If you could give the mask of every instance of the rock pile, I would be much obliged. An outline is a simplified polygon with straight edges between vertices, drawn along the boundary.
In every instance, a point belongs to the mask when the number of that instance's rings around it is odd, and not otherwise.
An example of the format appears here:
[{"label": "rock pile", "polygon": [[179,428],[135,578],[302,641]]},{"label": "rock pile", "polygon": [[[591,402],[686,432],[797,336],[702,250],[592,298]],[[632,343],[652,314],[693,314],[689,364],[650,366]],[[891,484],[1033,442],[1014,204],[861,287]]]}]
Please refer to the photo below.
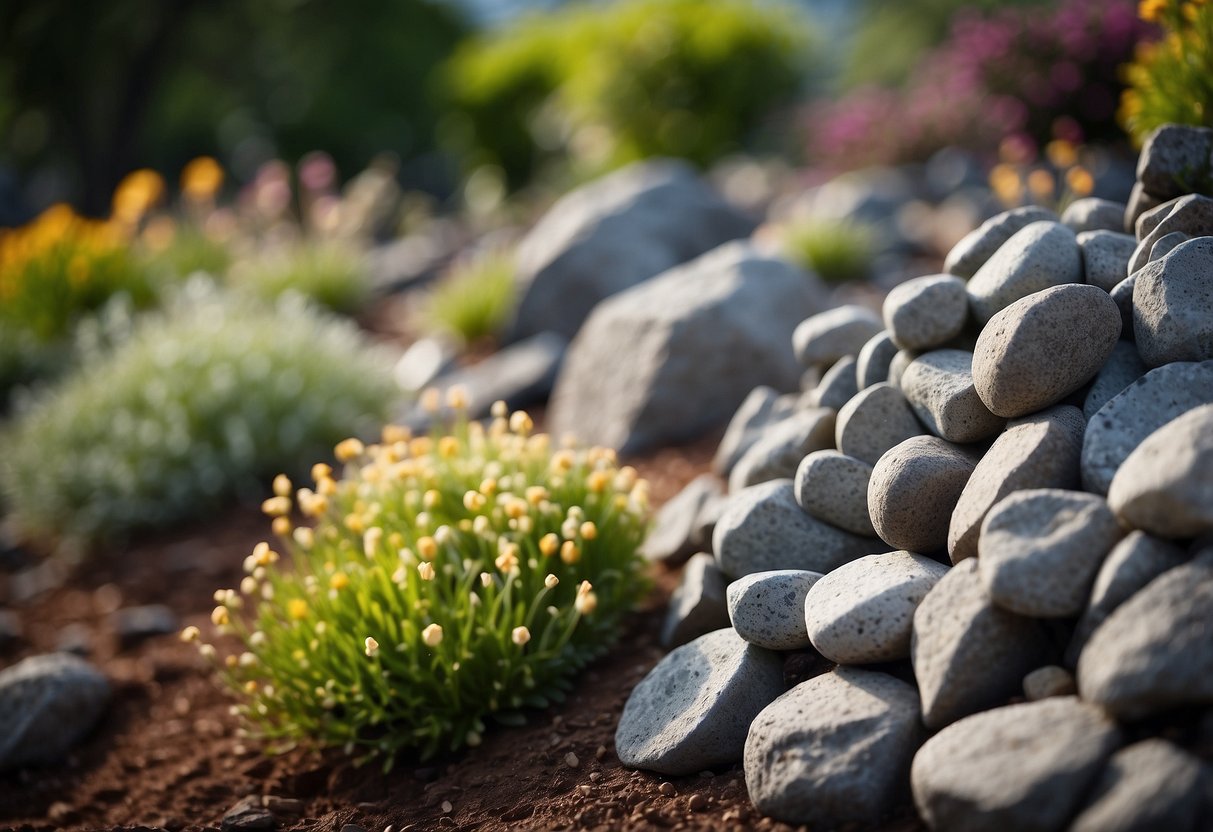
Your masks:
[{"label": "rock pile", "polygon": [[[807,318],[791,336],[795,356],[822,381],[802,397],[779,397],[768,388],[755,389],[734,416],[714,464],[730,489],[722,499],[701,481],[660,518],[661,552],[681,559],[712,527],[711,554],[696,555],[692,604],[671,608],[669,627],[683,642],[727,615],[732,626],[704,634],[670,653],[636,689],[620,721],[615,744],[624,763],[676,775],[740,761],[757,809],[784,821],[830,827],[851,821],[876,822],[911,799],[931,829],[1213,829],[1213,199],[1185,193],[1193,169],[1213,169],[1213,131],[1168,126],[1146,143],[1133,201],[1126,207],[1095,200],[1056,216],[1035,207],[1002,213],[964,239],[946,260],[947,274],[912,279],[888,294],[881,314],[847,306]],[[776,677],[782,657],[813,649],[838,667],[786,690]],[[1133,235],[1114,228],[1124,215]]]}]

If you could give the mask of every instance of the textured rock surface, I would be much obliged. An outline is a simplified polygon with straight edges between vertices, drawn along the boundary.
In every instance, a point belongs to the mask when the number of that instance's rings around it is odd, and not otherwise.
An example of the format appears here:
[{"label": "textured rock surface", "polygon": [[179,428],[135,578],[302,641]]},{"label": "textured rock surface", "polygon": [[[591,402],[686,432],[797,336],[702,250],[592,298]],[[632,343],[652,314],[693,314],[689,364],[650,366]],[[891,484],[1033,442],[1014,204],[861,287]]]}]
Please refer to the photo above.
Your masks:
[{"label": "textured rock surface", "polygon": [[1154,250],[1159,241],[1172,234],[1181,233],[1196,237],[1213,234],[1213,199],[1196,194],[1188,194],[1159,206],[1143,216],[1138,224],[1138,237],[1140,241],[1128,266],[1129,274],[1135,273],[1146,265],[1154,256]]},{"label": "textured rock surface", "polygon": [[888,449],[913,436],[921,435],[924,431],[905,396],[896,388],[886,383],[881,383],[860,391],[839,412],[835,427],[835,445],[841,452],[874,465]]},{"label": "textured rock surface", "polygon": [[924,597],[949,569],[943,564],[912,552],[896,551],[864,557],[838,568],[814,584],[803,605],[803,619],[813,646],[824,656],[841,664],[864,664],[909,658],[914,613]]},{"label": "textured rock surface", "polygon": [[1147,264],[1137,273],[1133,295],[1134,334],[1139,353],[1147,366],[1154,367],[1177,361],[1201,361],[1213,359],[1213,237],[1199,237],[1181,244],[1161,259]]},{"label": "textured rock surface", "polygon": [[882,330],[881,318],[865,306],[847,305],[815,314],[802,321],[795,329],[793,337],[793,346],[797,358],[803,366],[830,365],[846,355],[857,355],[866,342]]},{"label": "textured rock surface", "polygon": [[1033,669],[1054,662],[1056,651],[1044,625],[994,606],[987,595],[978,574],[978,563],[971,559],[956,565],[937,582],[918,606],[914,616],[911,656],[922,699],[924,723],[931,728],[939,729],[967,715],[999,705],[1020,691],[1023,677]]},{"label": "textured rock surface", "polygon": [[943,551],[947,544],[949,524],[957,502],[979,458],[958,446],[933,436],[912,437],[893,447],[877,461],[869,481],[867,506],[873,527],[880,538],[892,547],[917,552]]},{"label": "textured rock surface", "polygon": [[858,391],[857,358],[848,355],[839,359],[824,373],[819,383],[808,397],[808,404],[840,410]]},{"label": "textured rock surface", "polygon": [[706,553],[697,553],[686,563],[680,585],[672,594],[661,634],[661,644],[668,649],[682,645],[700,636],[730,626],[726,595],[726,580],[716,564],[713,555]]},{"label": "textured rock surface", "polygon": [[823,305],[823,288],[815,279],[781,260],[760,256],[746,244],[734,242],[610,299],[597,306],[571,345],[554,391],[549,412],[553,433],[573,432],[585,442],[632,452],[694,436],[729,419],[755,384],[768,384],[780,389],[796,389],[801,371],[788,345],[797,323]]},{"label": "textured rock surface", "polygon": [[1061,221],[1077,233],[1105,230],[1120,232],[1123,227],[1123,219],[1126,208],[1125,204],[1094,197],[1088,197],[1073,201],[1062,214]]},{"label": "textured rock surface", "polygon": [[912,766],[913,794],[920,813],[932,829],[979,832],[1000,829],[1034,832],[1063,829],[1081,805],[1083,794],[1099,777],[1103,764],[1123,741],[1115,723],[1097,708],[1071,697],[1057,697],[1035,702],[1013,705],[978,714],[951,725],[926,742],[915,757]]},{"label": "textured rock surface", "polygon": [[799,570],[775,570],[747,575],[727,585],[727,607],[728,617],[739,636],[748,642],[772,650],[796,650],[810,646],[804,619],[805,598],[813,585],[823,577],[821,573]]},{"label": "textured rock surface", "polygon": [[1048,698],[1062,696],[1073,696],[1076,692],[1076,681],[1072,673],[1063,667],[1055,665],[1048,665],[1032,671],[1024,679],[1024,694],[1028,701],[1037,701]]},{"label": "textured rock surface", "polygon": [[918,719],[918,698],[913,686],[884,673],[852,668],[842,668],[801,683],[773,702],[754,720],[745,744],[744,767],[748,792],[759,811],[790,823],[829,828],[857,821],[873,824],[898,804],[907,790],[909,763],[926,735]]},{"label": "textured rock surface", "polygon": [[635,687],[626,703],[615,736],[615,752],[624,765],[672,775],[685,775],[741,760],[748,731],[753,718],[783,692],[782,661],[778,655],[746,643],[728,627],[703,636],[671,652]]},{"label": "textured rock surface", "polygon": [[713,459],[713,469],[722,476],[727,477],[732,468],[745,452],[760,436],[764,427],[778,420],[787,414],[779,404],[779,392],[767,385],[760,385],[751,389],[732,416]]},{"label": "textured rock surface", "polygon": [[868,340],[860,350],[856,362],[856,376],[858,389],[864,389],[887,380],[890,363],[898,351],[898,347],[892,340],[887,331],[882,331]]},{"label": "textured rock surface", "polygon": [[998,250],[969,281],[967,288],[972,314],[978,322],[984,324],[995,314],[1021,298],[1054,286],[1082,282],[1082,262],[1074,232],[1059,223],[1046,221],[1031,224],[1019,231]]},{"label": "textured rock surface", "polygon": [[968,319],[968,299],[964,281],[952,275],[931,275],[911,279],[893,288],[886,297],[883,306],[883,318],[889,334],[899,348],[911,350],[926,350],[945,344],[960,333]]},{"label": "textured rock surface", "polygon": [[994,436],[1004,427],[1005,420],[989,411],[975,390],[972,373],[973,353],[959,350],[943,349],[923,354],[910,363],[900,379],[900,387],[916,414],[933,434],[949,441],[961,443],[975,442]]},{"label": "textured rock surface", "polygon": [[763,429],[762,433],[738,461],[729,474],[729,490],[734,493],[745,487],[774,479],[792,478],[800,461],[805,455],[814,451],[834,447],[835,412],[827,408],[808,408],[794,412],[783,419]]},{"label": "textured rock surface", "polygon": [[1090,637],[1079,658],[1078,681],[1082,699],[1099,704],[1119,718],[1133,719],[1183,704],[1213,704],[1213,641],[1210,636],[1210,612],[1213,608],[1213,558],[1206,557],[1168,570],[1115,609]]},{"label": "textured rock surface", "polygon": [[1209,170],[1213,149],[1213,129],[1173,124],[1167,124],[1158,128],[1146,139],[1138,159],[1137,178],[1144,190],[1159,199],[1169,199],[1213,185],[1213,171]]},{"label": "textured rock surface", "polygon": [[110,685],[104,676],[86,661],[70,654],[56,653],[30,657],[0,671],[0,770],[31,764],[59,762],[65,753],[90,730],[104,711],[110,699]]},{"label": "textured rock surface", "polygon": [[991,218],[960,240],[947,255],[944,266],[945,271],[962,278],[972,277],[1015,233],[1033,222],[1058,220],[1057,214],[1036,206],[1026,206],[1001,213]]},{"label": "textured rock surface", "polygon": [[1199,759],[1163,739],[1148,739],[1122,749],[1112,755],[1086,801],[1086,806],[1070,827],[1071,832],[1149,832],[1153,830],[1183,830],[1197,832],[1201,819],[1202,790],[1207,792],[1212,771]]},{"label": "textured rock surface", "polygon": [[1213,402],[1213,360],[1199,363],[1179,362],[1151,370],[1105,404],[1090,420],[1083,441],[1081,469],[1084,490],[1106,495],[1118,468],[1145,438],[1163,425],[1195,407]]},{"label": "textured rock surface", "polygon": [[1146,373],[1149,368],[1142,362],[1135,346],[1131,341],[1120,340],[1116,344],[1104,365],[1096,375],[1088,391],[1083,404],[1083,415],[1089,421],[1101,407]]},{"label": "textured rock surface", "polygon": [[1085,280],[1089,284],[1109,292],[1128,276],[1128,265],[1137,245],[1136,239],[1131,235],[1106,230],[1079,232],[1077,239],[1083,262]]},{"label": "textured rock surface", "polygon": [[691,481],[678,494],[663,505],[655,517],[653,526],[640,547],[640,553],[649,560],[660,561],[672,566],[680,565],[696,552],[710,546],[710,539],[699,539],[697,532],[700,528],[699,517],[708,502],[723,495],[723,489],[718,479],[710,474],[703,474]]},{"label": "textured rock surface", "polygon": [[810,516],[796,503],[792,481],[784,479],[772,481],[748,488],[729,497],[713,534],[713,550],[725,575],[738,578],[751,573],[778,569],[797,569],[825,573],[853,559],[886,548],[880,541],[855,535],[824,523]]},{"label": "textured rock surface", "polygon": [[1120,310],[1122,322],[1122,339],[1131,341],[1134,337],[1133,328],[1133,296],[1136,280],[1136,275],[1131,275],[1122,281],[1111,291],[1110,296]]},{"label": "textured rock surface", "polygon": [[512,328],[513,340],[549,330],[571,340],[596,303],[731,240],[748,236],[755,227],[754,220],[736,210],[716,194],[683,162],[660,160],[633,165],[572,191],[557,202],[523,240],[518,249],[519,306]]},{"label": "textured rock surface", "polygon": [[794,480],[794,495],[797,502],[807,513],[820,520],[850,532],[867,537],[876,537],[868,509],[867,495],[872,469],[870,464],[835,450],[822,450],[806,455],[798,466]]}]

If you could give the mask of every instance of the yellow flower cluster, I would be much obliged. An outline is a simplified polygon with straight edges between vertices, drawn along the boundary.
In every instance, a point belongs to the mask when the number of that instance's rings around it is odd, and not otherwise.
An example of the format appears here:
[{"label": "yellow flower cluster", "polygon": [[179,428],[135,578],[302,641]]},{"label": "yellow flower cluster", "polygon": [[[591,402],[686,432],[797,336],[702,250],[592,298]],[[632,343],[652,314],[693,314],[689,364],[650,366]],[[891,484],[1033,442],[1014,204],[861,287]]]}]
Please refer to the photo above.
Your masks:
[{"label": "yellow flower cluster", "polygon": [[44,280],[44,272],[49,269],[62,270],[70,287],[83,287],[95,277],[95,268],[98,260],[117,251],[124,250],[130,240],[122,228],[114,223],[85,219],[64,204],[58,204],[49,208],[27,225],[16,229],[0,230],[0,303],[23,292],[25,280]]},{"label": "yellow flower cluster", "polygon": [[1046,145],[1044,155],[1052,169],[1028,164],[1026,160],[1003,152],[1004,159],[991,169],[988,179],[989,186],[1001,203],[1009,208],[1029,202],[1061,210],[1072,200],[1088,196],[1092,193],[1095,184],[1092,174],[1081,162],[1081,148],[1066,140],[1056,139]]}]

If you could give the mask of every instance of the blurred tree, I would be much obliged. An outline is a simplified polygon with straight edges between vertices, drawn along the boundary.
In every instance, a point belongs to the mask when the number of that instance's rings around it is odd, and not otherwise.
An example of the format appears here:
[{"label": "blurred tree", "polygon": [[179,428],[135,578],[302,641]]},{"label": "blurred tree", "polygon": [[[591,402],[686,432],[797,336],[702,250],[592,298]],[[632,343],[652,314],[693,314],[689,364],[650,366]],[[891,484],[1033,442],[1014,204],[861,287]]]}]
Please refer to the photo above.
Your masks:
[{"label": "blurred tree", "polygon": [[431,95],[430,72],[462,35],[465,27],[452,11],[429,0],[350,0],[340,3],[323,0],[8,0],[0,8],[0,159],[25,174],[40,169],[60,172],[86,212],[104,213],[114,185],[129,169],[149,163],[173,175],[189,157],[204,153],[217,155],[245,170],[273,154],[293,159],[316,147],[329,151],[347,172],[363,165],[376,153],[387,150],[409,159],[432,149],[437,107]]}]

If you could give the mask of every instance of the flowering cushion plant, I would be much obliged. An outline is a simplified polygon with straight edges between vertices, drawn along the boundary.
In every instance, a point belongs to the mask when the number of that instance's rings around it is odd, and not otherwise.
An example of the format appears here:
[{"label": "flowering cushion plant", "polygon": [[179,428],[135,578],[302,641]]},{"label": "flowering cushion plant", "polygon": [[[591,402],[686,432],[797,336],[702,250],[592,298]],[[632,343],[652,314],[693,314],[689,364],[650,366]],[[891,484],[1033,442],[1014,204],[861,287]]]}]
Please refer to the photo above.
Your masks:
[{"label": "flowering cushion plant", "polygon": [[[382,756],[389,767],[399,752],[410,750],[425,756],[480,744],[488,720],[519,722],[522,709],[561,699],[573,673],[605,649],[615,635],[620,618],[646,590],[642,560],[635,552],[646,530],[647,484],[606,449],[551,448],[546,434],[531,434],[531,419],[521,411],[508,416],[500,403],[488,428],[458,415],[449,434],[412,437],[404,428],[388,427],[378,445],[346,440],[335,451],[346,468],[339,478],[326,463],[312,468],[313,486],[296,489],[282,476],[264,506],[294,565],[288,570],[268,543],[259,544],[247,559],[241,588],[218,591],[212,620],[221,634],[235,635],[241,647],[220,661],[213,645],[200,643],[203,654],[215,660],[253,733],[287,747],[299,740]],[[314,524],[293,526],[296,511]],[[199,640],[197,628],[187,628],[184,639]]]}]

